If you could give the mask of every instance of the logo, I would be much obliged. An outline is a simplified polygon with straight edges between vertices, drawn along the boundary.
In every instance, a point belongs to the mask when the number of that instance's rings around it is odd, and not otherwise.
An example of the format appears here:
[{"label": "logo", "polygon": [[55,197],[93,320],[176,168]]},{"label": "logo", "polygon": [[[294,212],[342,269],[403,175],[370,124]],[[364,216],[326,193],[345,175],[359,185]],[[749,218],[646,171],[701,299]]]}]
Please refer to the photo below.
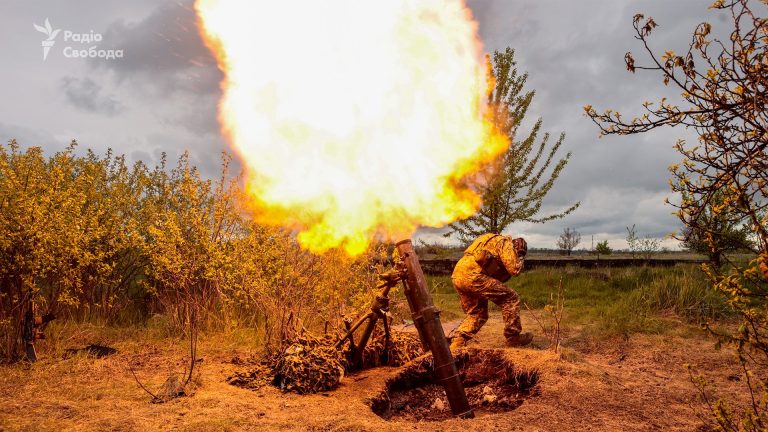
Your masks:
[{"label": "logo", "polygon": [[[74,32],[65,28],[63,32],[63,42],[65,45],[61,51],[64,57],[68,59],[72,58],[77,59],[102,59],[111,60],[124,58],[124,49],[106,48],[100,48],[99,45],[89,45],[92,43],[98,43],[102,42],[104,38],[102,34],[91,30],[88,32]],[[56,43],[56,39],[61,29],[53,29],[47,16],[43,26],[32,23],[35,30],[44,34],[48,37],[40,43],[43,49],[43,60],[46,60],[51,49]]]},{"label": "logo", "polygon": [[46,18],[43,26],[38,25],[33,23],[34,28],[38,31],[47,35],[47,39],[43,40],[41,43],[43,50],[43,60],[45,61],[51,48],[55,45],[55,39],[60,31],[60,29],[53,30],[48,18]]}]

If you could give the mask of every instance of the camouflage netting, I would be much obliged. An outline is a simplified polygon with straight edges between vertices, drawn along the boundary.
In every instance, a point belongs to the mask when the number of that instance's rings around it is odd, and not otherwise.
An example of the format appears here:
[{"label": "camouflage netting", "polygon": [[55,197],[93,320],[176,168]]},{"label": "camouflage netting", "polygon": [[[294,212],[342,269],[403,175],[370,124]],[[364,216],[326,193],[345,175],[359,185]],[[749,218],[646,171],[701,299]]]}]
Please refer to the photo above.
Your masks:
[{"label": "camouflage netting", "polygon": [[321,392],[335,388],[338,384],[345,371],[345,362],[341,352],[334,348],[334,341],[329,337],[318,338],[304,332],[285,343],[283,348],[263,358],[259,364],[253,365],[248,371],[239,371],[227,378],[227,382],[233,385],[249,389],[256,390],[268,384],[274,385],[284,391],[291,391],[301,394]]},{"label": "camouflage netting", "polygon": [[[263,359],[261,363],[243,372],[236,372],[226,380],[229,384],[255,390],[267,384],[271,384],[283,390],[303,394],[327,391],[336,388],[344,374],[349,368],[349,358],[351,354],[346,344],[342,350],[334,348],[335,340],[328,336],[320,338],[304,333],[285,343],[285,348]],[[392,332],[390,340],[389,349],[385,349],[384,332],[377,327],[364,351],[362,368],[366,369],[383,365],[400,366],[423,354],[418,336],[410,333]]]},{"label": "camouflage netting", "polygon": [[390,338],[389,345],[387,348],[384,332],[377,326],[363,353],[362,369],[367,369],[382,366],[401,366],[424,354],[420,340],[416,333],[396,332],[390,332]]},{"label": "camouflage netting", "polygon": [[345,371],[345,363],[341,354],[334,346],[334,341],[327,337],[319,338],[306,334],[298,337],[282,351],[273,356],[271,363],[274,376],[273,384],[282,390],[295,392],[300,394],[321,392],[335,388],[338,384]]}]

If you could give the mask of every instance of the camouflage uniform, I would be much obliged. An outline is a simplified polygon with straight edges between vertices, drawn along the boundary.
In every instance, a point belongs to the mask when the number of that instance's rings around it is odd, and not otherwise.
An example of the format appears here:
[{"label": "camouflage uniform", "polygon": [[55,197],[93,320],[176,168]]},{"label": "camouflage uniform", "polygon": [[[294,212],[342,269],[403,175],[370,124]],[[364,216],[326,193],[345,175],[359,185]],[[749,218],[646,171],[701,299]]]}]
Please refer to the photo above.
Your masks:
[{"label": "camouflage uniform", "polygon": [[510,275],[515,276],[521,272],[523,265],[523,260],[518,258],[511,237],[492,234],[486,234],[477,238],[467,249],[455,268],[452,275],[452,282],[460,297],[462,307],[467,316],[456,331],[456,336],[468,341],[476,334],[488,319],[488,300],[492,301],[501,308],[504,322],[504,336],[509,340],[517,337],[521,332],[522,328],[519,313],[520,300],[518,294],[513,290],[507,287],[500,281],[483,273],[481,267],[475,260],[473,251],[483,249],[487,250],[500,259]]}]

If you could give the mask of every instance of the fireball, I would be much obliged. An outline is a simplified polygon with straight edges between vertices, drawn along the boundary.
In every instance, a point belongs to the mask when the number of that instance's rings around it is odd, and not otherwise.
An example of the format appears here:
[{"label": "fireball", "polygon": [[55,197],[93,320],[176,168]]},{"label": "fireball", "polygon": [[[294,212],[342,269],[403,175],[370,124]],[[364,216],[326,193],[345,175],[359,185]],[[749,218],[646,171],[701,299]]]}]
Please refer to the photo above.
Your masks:
[{"label": "fireball", "polygon": [[362,253],[373,239],[400,239],[410,237],[419,226],[439,227],[473,214],[482,204],[469,179],[509,146],[507,138],[496,131],[485,107],[490,84],[477,25],[463,0],[198,0],[195,5],[201,32],[225,76],[218,113],[223,134],[242,160],[247,176],[247,192],[259,222],[282,225],[297,231],[300,244],[316,254],[340,246],[351,255]]}]

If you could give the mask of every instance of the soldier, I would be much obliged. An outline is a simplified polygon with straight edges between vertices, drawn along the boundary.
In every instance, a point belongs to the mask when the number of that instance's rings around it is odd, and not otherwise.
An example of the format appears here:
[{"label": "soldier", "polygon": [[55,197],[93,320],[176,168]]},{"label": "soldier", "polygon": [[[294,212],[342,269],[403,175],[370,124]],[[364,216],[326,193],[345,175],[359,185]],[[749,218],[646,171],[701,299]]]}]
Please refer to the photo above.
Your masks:
[{"label": "soldier", "polygon": [[508,347],[524,346],[530,343],[533,337],[531,333],[521,333],[522,328],[519,313],[520,300],[518,294],[503,284],[511,277],[518,275],[522,270],[524,258],[527,252],[527,245],[524,239],[496,234],[484,234],[476,239],[466,250],[453,271],[452,282],[460,297],[462,307],[467,316],[452,339],[451,348],[461,347],[476,334],[488,319],[488,300],[492,301],[501,308],[504,322],[504,334]]}]

